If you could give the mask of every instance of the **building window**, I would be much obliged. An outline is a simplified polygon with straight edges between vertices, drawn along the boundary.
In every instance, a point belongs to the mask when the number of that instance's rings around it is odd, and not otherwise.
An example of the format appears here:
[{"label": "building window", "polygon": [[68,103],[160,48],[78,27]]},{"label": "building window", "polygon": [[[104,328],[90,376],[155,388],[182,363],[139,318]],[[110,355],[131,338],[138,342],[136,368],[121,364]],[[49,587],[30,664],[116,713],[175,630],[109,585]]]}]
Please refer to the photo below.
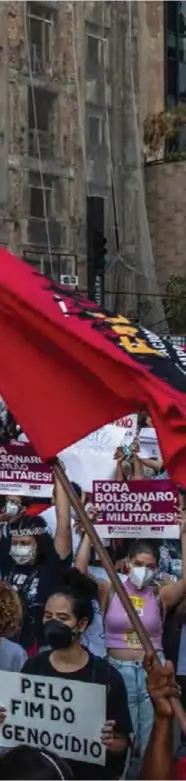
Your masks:
[{"label": "building window", "polygon": [[[178,0],[172,0],[164,3],[165,13],[165,99],[167,108],[173,108],[177,106],[186,104],[186,2],[178,2]],[[169,153],[175,151],[182,151],[186,150],[186,126],[185,124],[176,135],[167,142],[167,150]]]},{"label": "building window", "polygon": [[186,2],[178,2],[178,0],[171,0],[165,3],[165,40],[166,62],[166,101],[167,107],[173,107],[181,103],[186,103]]},{"label": "building window", "polygon": [[105,141],[105,122],[104,117],[97,115],[91,115],[91,113],[88,117],[88,145],[91,147],[95,147],[104,145]]},{"label": "building window", "polygon": [[98,67],[102,62],[103,42],[98,36],[88,33],[86,37],[86,64],[87,74],[92,75]]},{"label": "building window", "polygon": [[37,127],[36,125],[32,91],[29,86],[28,93],[28,152],[30,156],[38,157],[38,141],[41,157],[46,158],[52,157],[53,151],[53,141],[52,128],[54,95],[47,90],[38,88],[34,88],[34,93],[35,107],[37,118]]},{"label": "building window", "polygon": [[[31,217],[39,219],[45,219],[45,210],[44,203],[43,192],[40,175],[36,174],[30,173],[29,180],[29,212]],[[52,177],[44,175],[43,178],[47,216],[50,217],[52,216],[53,184]]]},{"label": "building window", "polygon": [[43,73],[51,68],[52,62],[53,34],[53,27],[55,18],[53,11],[40,4],[36,2],[30,2],[28,5],[27,19],[28,29],[28,34],[32,67],[33,73]]}]

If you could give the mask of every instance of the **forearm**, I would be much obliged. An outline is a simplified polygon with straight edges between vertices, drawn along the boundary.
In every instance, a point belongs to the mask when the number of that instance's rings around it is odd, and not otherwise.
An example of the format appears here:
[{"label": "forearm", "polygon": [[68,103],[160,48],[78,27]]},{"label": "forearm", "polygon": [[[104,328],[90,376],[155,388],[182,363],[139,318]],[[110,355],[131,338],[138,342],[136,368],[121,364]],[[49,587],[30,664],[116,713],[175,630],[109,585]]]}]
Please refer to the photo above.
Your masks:
[{"label": "forearm", "polygon": [[139,779],[143,779],[143,781],[163,781],[170,781],[173,777],[173,729],[172,718],[165,716],[160,717],[156,716],[154,725],[147,748],[145,753],[140,771]]},{"label": "forearm", "polygon": [[88,534],[84,534],[76,555],[75,562],[75,567],[84,574],[87,573],[89,563],[90,559],[91,549],[91,542],[89,537]]},{"label": "forearm", "polygon": [[140,460],[137,456],[134,456],[133,459],[133,467],[134,471],[133,478],[136,479],[140,479],[138,480],[144,479],[145,476],[142,462]]},{"label": "forearm", "polygon": [[144,466],[151,469],[157,474],[159,473],[163,465],[163,464],[162,460],[158,459],[142,458],[140,460],[143,466]]},{"label": "forearm", "polygon": [[115,479],[119,482],[123,482],[124,480],[124,475],[123,471],[122,462],[117,462],[116,470],[115,475]]},{"label": "forearm", "polygon": [[63,560],[68,557],[72,551],[72,541],[71,526],[70,505],[69,500],[63,488],[58,480],[56,480],[55,485],[55,505],[57,521],[57,525],[56,532],[54,540],[54,546],[56,551]]}]

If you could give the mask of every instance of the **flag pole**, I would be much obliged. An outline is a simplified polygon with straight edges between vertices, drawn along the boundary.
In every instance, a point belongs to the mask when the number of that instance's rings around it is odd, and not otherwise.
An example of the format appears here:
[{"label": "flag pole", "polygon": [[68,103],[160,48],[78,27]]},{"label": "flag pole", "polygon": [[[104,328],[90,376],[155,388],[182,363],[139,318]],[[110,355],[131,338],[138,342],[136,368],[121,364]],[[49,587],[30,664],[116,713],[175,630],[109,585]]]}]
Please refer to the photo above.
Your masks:
[{"label": "flag pole", "polygon": [[[76,511],[84,529],[89,536],[92,543],[111,581],[113,587],[118,595],[123,606],[133,626],[146,653],[152,655],[154,663],[160,664],[159,658],[155,650],[146,630],[133,606],[133,605],[124,586],[120,580],[112,562],[97,533],[76,493],[73,488],[59,460],[53,461],[52,467],[56,476],[60,482],[68,498],[70,503]],[[174,714],[178,720],[182,730],[186,733],[186,714],[182,706],[180,701],[174,698],[170,700]]]}]

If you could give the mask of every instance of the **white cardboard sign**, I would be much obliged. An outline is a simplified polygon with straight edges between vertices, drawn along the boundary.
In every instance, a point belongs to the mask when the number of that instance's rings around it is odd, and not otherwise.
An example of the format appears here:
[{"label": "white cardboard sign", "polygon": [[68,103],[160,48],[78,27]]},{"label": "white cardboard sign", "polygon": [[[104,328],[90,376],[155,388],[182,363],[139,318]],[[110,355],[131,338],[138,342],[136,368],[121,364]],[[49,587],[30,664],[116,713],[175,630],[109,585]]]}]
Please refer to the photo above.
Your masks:
[{"label": "white cardboard sign", "polygon": [[101,480],[114,478],[116,464],[114,461],[114,454],[118,446],[126,444],[130,446],[136,434],[137,424],[137,415],[133,414],[111,424],[106,425],[63,451],[59,454],[63,461],[67,471],[69,479],[75,481],[81,485],[82,489],[88,492],[92,492],[92,487],[93,481],[99,478]]},{"label": "white cardboard sign", "polygon": [[7,712],[6,719],[0,730],[0,745],[7,749],[20,744],[26,744],[33,747],[38,747],[55,752],[63,757],[103,765],[105,764],[105,749],[100,740],[101,730],[106,720],[106,687],[101,685],[52,677],[45,677],[0,671],[0,704],[6,708]]}]

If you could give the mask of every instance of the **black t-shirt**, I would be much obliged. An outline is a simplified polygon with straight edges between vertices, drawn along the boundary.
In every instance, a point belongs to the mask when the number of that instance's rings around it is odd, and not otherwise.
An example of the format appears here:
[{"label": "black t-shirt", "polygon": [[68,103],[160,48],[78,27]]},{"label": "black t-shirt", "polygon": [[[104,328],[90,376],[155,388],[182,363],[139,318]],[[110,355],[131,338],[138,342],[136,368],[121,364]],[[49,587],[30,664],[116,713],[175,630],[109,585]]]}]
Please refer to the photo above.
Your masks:
[{"label": "black t-shirt", "polygon": [[62,561],[55,550],[52,542],[50,552],[43,562],[36,564],[21,566],[15,563],[9,553],[10,543],[7,539],[3,537],[0,546],[0,568],[1,578],[8,581],[19,593],[23,604],[23,618],[22,627],[18,638],[20,643],[25,649],[29,649],[36,641],[40,647],[44,644],[44,636],[42,623],[43,607],[48,597],[58,589],[62,583],[63,574],[71,565],[72,560],[71,555]]},{"label": "black t-shirt", "polygon": [[[106,720],[115,720],[115,729],[117,733],[123,735],[127,740],[132,732],[132,727],[129,710],[126,690],[123,679],[118,671],[109,663],[105,659],[89,654],[88,662],[82,669],[68,674],[65,671],[64,675],[55,670],[50,661],[50,656],[51,652],[47,651],[27,660],[23,668],[22,672],[29,674],[51,677],[55,677],[91,683],[95,683],[106,686]],[[126,751],[116,755],[112,752],[107,752],[106,763],[105,767],[98,765],[80,761],[68,760],[76,779],[107,779],[120,778],[123,770]],[[87,710],[91,707],[91,703],[84,703]],[[47,750],[53,750],[49,746]]]}]

